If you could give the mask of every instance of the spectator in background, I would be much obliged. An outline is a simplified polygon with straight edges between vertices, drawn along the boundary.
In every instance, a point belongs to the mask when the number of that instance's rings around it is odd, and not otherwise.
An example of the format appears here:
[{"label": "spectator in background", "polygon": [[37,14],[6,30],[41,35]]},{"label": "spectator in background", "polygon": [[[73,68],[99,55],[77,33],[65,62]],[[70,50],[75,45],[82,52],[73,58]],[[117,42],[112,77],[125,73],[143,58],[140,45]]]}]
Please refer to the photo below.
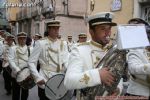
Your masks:
[{"label": "spectator in background", "polygon": [[35,47],[37,40],[39,40],[43,37],[39,34],[35,34],[33,42],[33,47]]},{"label": "spectator in background", "polygon": [[71,52],[71,50],[74,44],[74,41],[72,41],[72,35],[71,37],[69,34],[67,43],[68,49],[68,51]]}]

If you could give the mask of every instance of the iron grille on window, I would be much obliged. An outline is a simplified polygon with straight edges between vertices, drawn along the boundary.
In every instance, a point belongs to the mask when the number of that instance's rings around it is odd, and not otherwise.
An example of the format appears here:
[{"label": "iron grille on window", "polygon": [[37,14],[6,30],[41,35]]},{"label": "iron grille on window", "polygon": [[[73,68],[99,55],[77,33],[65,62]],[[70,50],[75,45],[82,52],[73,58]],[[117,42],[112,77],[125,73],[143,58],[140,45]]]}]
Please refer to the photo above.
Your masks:
[{"label": "iron grille on window", "polygon": [[145,20],[150,23],[150,6],[145,6],[147,7],[143,7],[143,16],[144,20]]}]

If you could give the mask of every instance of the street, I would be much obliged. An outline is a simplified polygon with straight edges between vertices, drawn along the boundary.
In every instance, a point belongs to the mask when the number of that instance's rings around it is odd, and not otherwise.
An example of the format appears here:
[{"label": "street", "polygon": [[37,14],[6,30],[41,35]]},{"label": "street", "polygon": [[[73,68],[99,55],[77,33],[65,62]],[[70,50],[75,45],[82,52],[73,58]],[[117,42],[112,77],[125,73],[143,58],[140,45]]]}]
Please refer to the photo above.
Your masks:
[{"label": "street", "polygon": [[[1,72],[0,77],[0,100],[11,100],[11,96],[13,95],[6,96],[8,95],[5,94],[6,92],[4,88],[4,82],[3,77]],[[38,100],[39,98],[38,97],[38,93],[37,86],[34,87],[34,88],[30,90],[28,100]]]}]

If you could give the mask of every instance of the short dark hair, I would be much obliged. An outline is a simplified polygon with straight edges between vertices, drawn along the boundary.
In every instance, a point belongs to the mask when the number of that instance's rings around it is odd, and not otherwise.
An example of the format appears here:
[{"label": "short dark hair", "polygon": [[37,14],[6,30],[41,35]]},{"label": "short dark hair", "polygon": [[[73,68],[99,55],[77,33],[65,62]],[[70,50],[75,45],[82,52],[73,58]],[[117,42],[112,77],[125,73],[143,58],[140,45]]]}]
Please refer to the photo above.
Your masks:
[{"label": "short dark hair", "polygon": [[134,19],[130,19],[128,22],[128,24],[133,24],[131,23],[136,24],[144,24],[146,29],[146,32],[149,33],[150,33],[150,27],[149,23],[144,20],[140,18],[132,18]]},{"label": "short dark hair", "polygon": [[48,35],[48,31],[45,31],[44,33],[44,37],[47,37]]},{"label": "short dark hair", "polygon": [[26,43],[27,46],[30,46],[32,41],[31,37],[27,36]]}]

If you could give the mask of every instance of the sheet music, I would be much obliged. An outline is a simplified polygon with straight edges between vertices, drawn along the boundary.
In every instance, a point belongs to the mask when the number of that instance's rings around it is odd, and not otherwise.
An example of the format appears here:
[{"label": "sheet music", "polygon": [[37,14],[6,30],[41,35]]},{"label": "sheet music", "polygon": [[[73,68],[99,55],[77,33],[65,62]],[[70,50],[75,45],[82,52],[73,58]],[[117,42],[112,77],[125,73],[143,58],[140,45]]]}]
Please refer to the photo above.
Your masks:
[{"label": "sheet music", "polygon": [[150,45],[149,42],[146,31],[145,26],[141,24],[137,25],[137,24],[130,25],[132,24],[128,24],[126,25],[119,25],[118,27],[117,42],[118,49],[123,49],[138,48],[145,47]]}]

